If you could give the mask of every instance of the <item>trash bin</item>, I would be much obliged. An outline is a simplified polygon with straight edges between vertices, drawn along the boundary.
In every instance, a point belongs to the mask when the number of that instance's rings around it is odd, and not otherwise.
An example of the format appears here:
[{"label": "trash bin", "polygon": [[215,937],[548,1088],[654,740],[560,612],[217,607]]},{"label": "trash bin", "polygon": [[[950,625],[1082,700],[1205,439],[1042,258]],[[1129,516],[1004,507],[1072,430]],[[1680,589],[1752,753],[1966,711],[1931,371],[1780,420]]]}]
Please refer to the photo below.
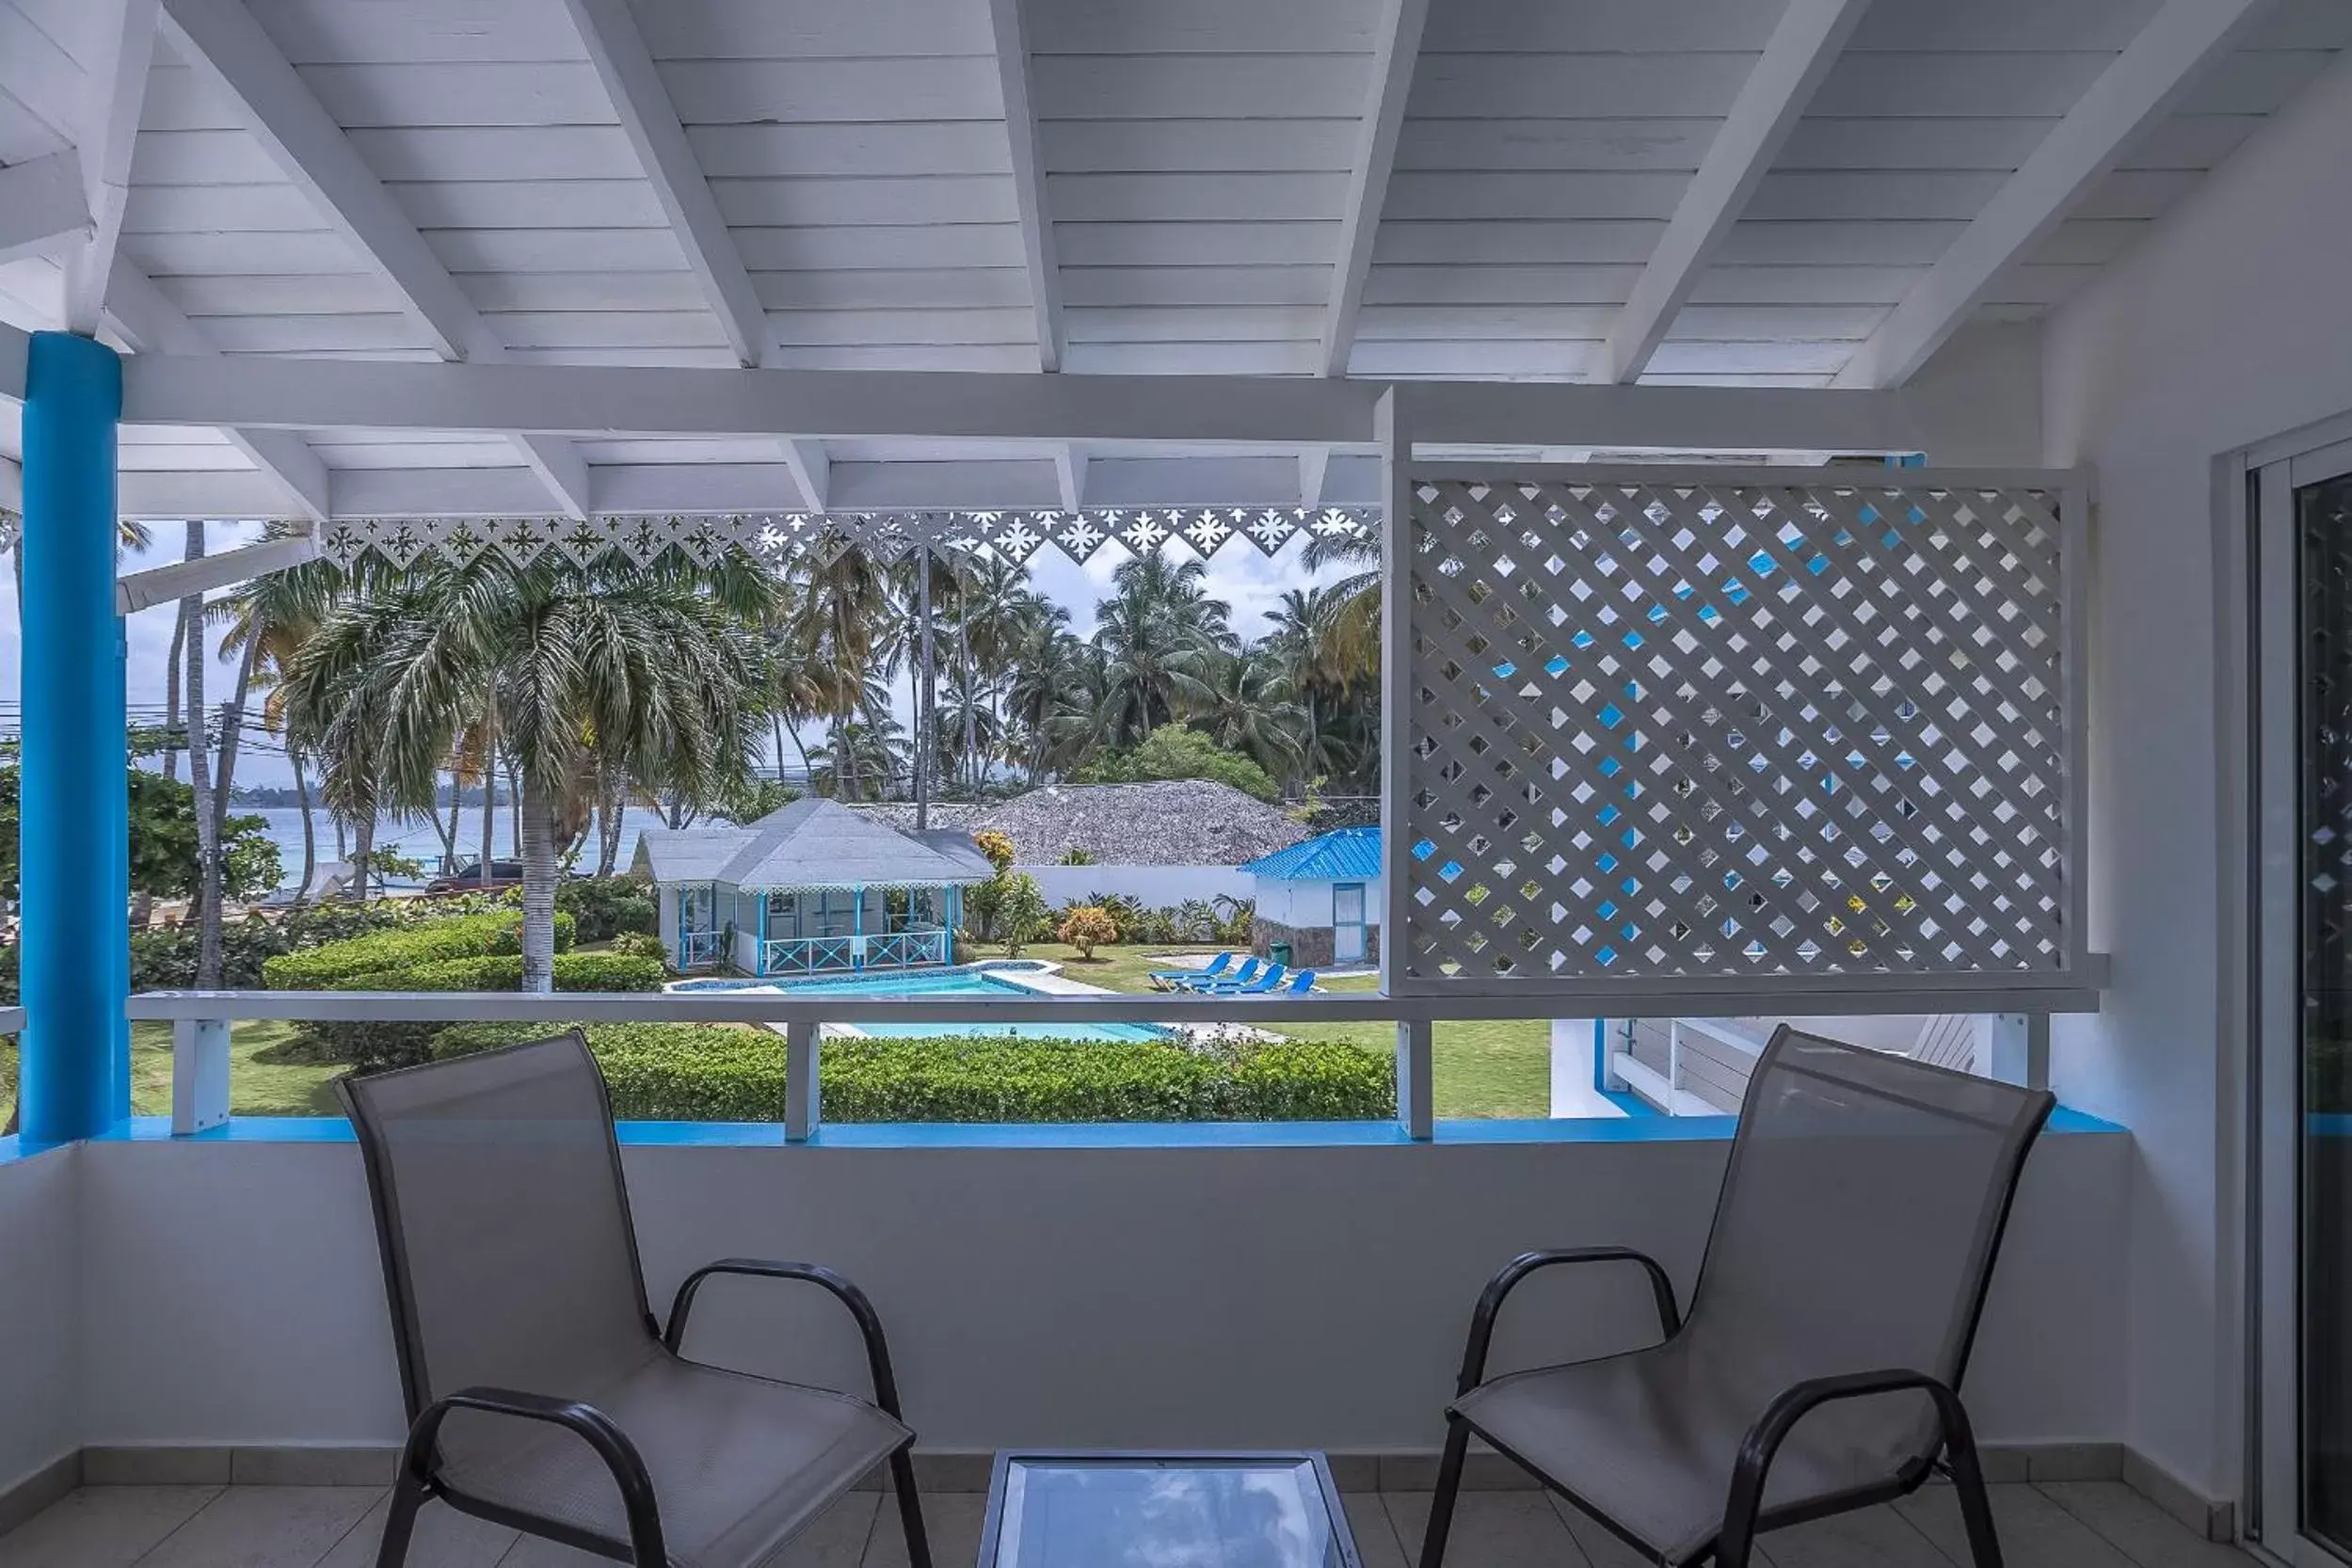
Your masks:
[{"label": "trash bin", "polygon": [[1287,942],[1270,944],[1270,959],[1272,964],[1287,968],[1291,963],[1293,949],[1291,944]]}]

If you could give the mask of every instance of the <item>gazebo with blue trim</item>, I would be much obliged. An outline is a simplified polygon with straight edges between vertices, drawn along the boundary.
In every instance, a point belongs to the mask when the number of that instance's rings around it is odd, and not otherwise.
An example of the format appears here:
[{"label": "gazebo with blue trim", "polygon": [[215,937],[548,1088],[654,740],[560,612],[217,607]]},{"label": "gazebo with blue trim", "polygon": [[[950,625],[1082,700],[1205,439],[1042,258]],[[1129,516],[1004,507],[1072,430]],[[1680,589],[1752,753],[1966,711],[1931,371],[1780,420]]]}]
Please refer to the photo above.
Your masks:
[{"label": "gazebo with blue trim", "polygon": [[792,976],[951,965],[963,888],[988,881],[994,870],[966,834],[954,831],[910,833],[822,797],[808,797],[746,825],[648,830],[642,835],[633,864],[659,887],[662,934],[675,968],[728,968],[753,976]]},{"label": "gazebo with blue trim", "polygon": [[1339,828],[1245,863],[1238,868],[1255,878],[1256,912],[1252,934],[1253,952],[1271,957],[1277,947],[1287,948],[1291,965],[1306,968],[1376,964],[1379,953],[1379,913],[1382,907],[1381,829],[1375,825]]}]

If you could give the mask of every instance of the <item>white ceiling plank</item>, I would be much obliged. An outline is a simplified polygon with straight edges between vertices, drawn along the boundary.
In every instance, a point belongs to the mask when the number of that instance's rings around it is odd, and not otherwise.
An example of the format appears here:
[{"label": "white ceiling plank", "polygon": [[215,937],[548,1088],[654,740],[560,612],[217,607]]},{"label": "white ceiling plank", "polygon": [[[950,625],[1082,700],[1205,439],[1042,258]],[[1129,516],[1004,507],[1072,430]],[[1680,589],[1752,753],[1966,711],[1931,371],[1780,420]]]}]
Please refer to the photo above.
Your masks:
[{"label": "white ceiling plank", "polygon": [[[164,0],[163,22],[177,54],[237,102],[244,123],[289,180],[302,189],[348,243],[393,286],[443,358],[494,364],[504,361],[507,352],[390,191],[369,168],[342,127],[239,0]],[[562,438],[517,434],[516,442],[523,463],[540,477],[567,514],[584,518],[588,503],[586,465]]]},{"label": "white ceiling plank", "polygon": [[1789,0],[1786,8],[1676,206],[1673,216],[1608,339],[1604,352],[1607,379],[1632,382],[1640,375],[1695,285],[1762,182],[1869,4],[1869,0]]},{"label": "white ceiling plank", "polygon": [[[217,356],[219,350],[140,271],[120,259],[114,266],[105,312],[127,345],[140,353],[162,353],[199,358]],[[301,516],[316,522],[327,518],[329,502],[328,473],[323,462],[298,431],[266,428],[223,428],[222,433],[258,468],[277,482]]]},{"label": "white ceiling plank", "polygon": [[24,256],[56,253],[64,242],[93,234],[93,221],[76,152],[70,148],[42,157],[0,169],[0,264]]},{"label": "white ceiling plank", "polygon": [[84,100],[74,136],[91,233],[65,255],[67,329],[94,336],[102,316],[129,192],[132,152],[136,137],[155,39],[158,0],[120,0],[105,8],[104,56],[84,80]]},{"label": "white ceiling plank", "polygon": [[1361,306],[1428,10],[1428,0],[1385,0],[1371,70],[1369,96],[1362,118],[1342,215],[1341,237],[1323,323],[1320,354],[1324,375],[1344,376],[1353,342],[1356,314]]},{"label": "white ceiling plank", "polygon": [[1029,274],[1034,312],[1040,369],[1050,372],[1060,368],[1064,342],[1060,271],[1056,257],[1053,223],[1047,207],[1046,179],[1031,79],[1031,60],[1018,0],[989,0],[989,10],[1025,264]]},{"label": "white ceiling plank", "polygon": [[787,440],[780,443],[785,463],[804,506],[821,513],[826,508],[830,485],[830,459],[823,441]]},{"label": "white ceiling plank", "polygon": [[1905,383],[1983,301],[2007,265],[2032,250],[2114,165],[2143,130],[2168,113],[2193,89],[2201,74],[2237,42],[2264,9],[2264,0],[2170,0],[2106,69],[1838,375],[1839,387],[1893,387]]},{"label": "white ceiling plank", "polygon": [[625,0],[566,0],[568,11],[651,186],[740,363],[753,367],[764,361],[771,340],[766,315],[670,98]]},{"label": "white ceiling plank", "polygon": [[1332,449],[1321,446],[1311,446],[1303,449],[1299,456],[1299,467],[1301,504],[1309,509],[1323,505]]},{"label": "white ceiling plank", "polygon": [[1078,511],[1085,503],[1089,462],[1088,456],[1073,444],[1064,444],[1055,451],[1053,457],[1058,496],[1064,510]]}]

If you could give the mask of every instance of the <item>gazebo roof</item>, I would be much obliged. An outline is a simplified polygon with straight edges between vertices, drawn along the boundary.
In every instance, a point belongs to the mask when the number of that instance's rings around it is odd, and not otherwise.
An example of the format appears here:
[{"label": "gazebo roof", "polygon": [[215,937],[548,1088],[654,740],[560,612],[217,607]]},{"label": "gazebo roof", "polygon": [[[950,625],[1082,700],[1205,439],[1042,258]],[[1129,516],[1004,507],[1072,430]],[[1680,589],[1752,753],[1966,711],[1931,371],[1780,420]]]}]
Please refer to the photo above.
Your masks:
[{"label": "gazebo roof", "polygon": [[797,801],[748,825],[645,832],[639,853],[657,880],[666,882],[709,881],[753,888],[937,886],[984,882],[993,873],[990,864],[967,839],[946,832],[910,834],[825,798],[813,796]]},{"label": "gazebo roof", "polygon": [[[179,368],[128,378],[120,501],[132,516],[306,519],[634,516],[761,510],[1378,505],[1375,441],[1342,394],[1276,423],[1241,388],[1183,381],[1447,378],[1793,389],[1899,389],[1955,330],[2039,315],[2119,255],[2352,40],[2352,9],[2334,0],[2212,7],[2213,26],[2152,26],[2158,0],[1889,0],[1790,6],[1734,0],[1327,0],[1098,5],[1080,0],[778,1],[162,0],[160,26],[122,41],[120,4],[0,0],[0,321],[21,330],[72,326]],[[1538,418],[1443,439],[1538,455],[1634,447],[1904,450],[1902,420],[1784,423]],[[1149,420],[1117,398],[1100,419],[1031,417],[1044,371],[1174,382]],[[733,374],[954,373],[920,387],[777,393],[626,381],[627,373]],[[66,255],[96,249],[99,300],[68,289]],[[19,453],[14,404],[0,396],[0,459]],[[569,373],[545,398],[535,366]]]}]

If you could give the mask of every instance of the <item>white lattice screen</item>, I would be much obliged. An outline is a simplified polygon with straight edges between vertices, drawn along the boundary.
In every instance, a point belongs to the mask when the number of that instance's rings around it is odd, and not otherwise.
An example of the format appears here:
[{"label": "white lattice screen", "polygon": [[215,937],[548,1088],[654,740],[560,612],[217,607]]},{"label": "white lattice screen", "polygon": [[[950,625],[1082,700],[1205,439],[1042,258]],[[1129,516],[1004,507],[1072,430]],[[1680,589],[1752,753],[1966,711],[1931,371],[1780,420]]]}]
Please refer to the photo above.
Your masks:
[{"label": "white lattice screen", "polygon": [[2066,971],[2082,952],[2075,868],[2080,675],[2066,570],[2081,523],[2064,474],[1989,477],[1890,470],[1884,477],[1685,470],[1460,471],[1416,466],[1400,572],[1410,589],[1408,712],[1401,713],[1403,796],[1389,816],[1404,853],[1391,855],[1392,987],[1423,988],[1640,977],[1804,975],[2018,978]]}]

